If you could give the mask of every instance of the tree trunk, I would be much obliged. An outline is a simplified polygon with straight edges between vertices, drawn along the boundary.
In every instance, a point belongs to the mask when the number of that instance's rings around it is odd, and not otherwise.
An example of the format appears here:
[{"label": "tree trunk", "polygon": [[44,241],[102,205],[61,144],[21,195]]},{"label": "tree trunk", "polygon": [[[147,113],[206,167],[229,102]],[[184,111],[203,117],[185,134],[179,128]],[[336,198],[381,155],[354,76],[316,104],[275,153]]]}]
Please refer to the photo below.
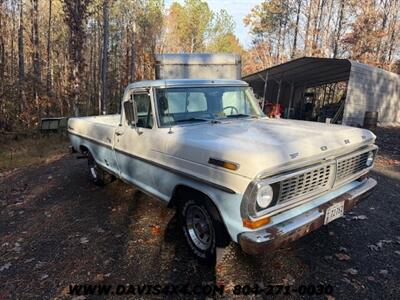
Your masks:
[{"label": "tree trunk", "polygon": [[24,44],[24,38],[23,15],[23,4],[22,0],[20,0],[20,16],[19,20],[18,39],[18,86],[19,96],[21,100],[20,107],[21,112],[23,112],[27,107],[26,103],[25,84],[25,67]]},{"label": "tree trunk", "polygon": [[318,21],[316,31],[314,45],[315,43],[315,48],[316,48],[320,49],[319,44],[320,46],[321,34],[321,29],[323,18],[324,7],[326,6],[326,0],[321,0],[319,8],[319,12]]},{"label": "tree trunk", "polygon": [[[384,0],[383,13],[381,27],[382,34],[385,31],[389,13],[388,8],[388,6],[389,0]],[[383,41],[383,39],[380,39],[378,43],[376,54],[376,61],[381,61],[382,63],[382,59],[383,55],[381,55],[381,49]]]},{"label": "tree trunk", "polygon": [[38,0],[31,0],[32,8],[32,31],[33,51],[32,56],[33,74],[34,80],[33,89],[33,93],[36,105],[37,112],[39,121],[41,117],[41,110],[39,98],[40,94],[41,86],[41,77],[40,54],[40,44],[39,37],[38,14]]},{"label": "tree trunk", "polygon": [[131,43],[131,49],[130,68],[130,81],[133,82],[136,80],[136,39],[136,26],[137,25],[133,24],[132,36]]},{"label": "tree trunk", "polygon": [[393,15],[391,24],[389,27],[389,32],[388,51],[387,55],[382,53],[382,57],[386,57],[386,61],[390,63],[393,57],[392,57],[394,50],[395,43],[396,39],[396,35],[398,32],[398,26],[396,25],[398,21],[398,15],[400,7],[400,3],[399,0],[395,0],[392,2],[392,6],[393,6],[391,10]]},{"label": "tree trunk", "polygon": [[333,8],[334,0],[330,0],[330,3],[328,13],[328,18],[326,24],[326,25],[323,36],[323,43],[322,45],[323,49],[323,53],[325,53],[325,56],[328,57],[330,56],[329,53],[330,46],[329,37],[331,33],[331,28],[330,24],[331,24]]},{"label": "tree trunk", "polygon": [[109,0],[104,0],[103,5],[103,46],[102,53],[101,76],[101,99],[102,113],[103,115],[107,114],[107,98],[108,94],[107,83],[108,61],[109,36]]},{"label": "tree trunk", "polygon": [[4,76],[5,74],[6,57],[5,52],[4,36],[5,34],[3,28],[4,30],[3,17],[3,0],[0,0],[0,95],[2,95],[4,90],[5,80]]},{"label": "tree trunk", "polygon": [[291,55],[291,59],[293,59],[295,55],[297,46],[297,39],[299,27],[299,23],[301,7],[302,0],[297,0],[298,7],[297,5],[296,19],[294,35],[293,43],[293,47]]},{"label": "tree trunk", "polygon": [[341,33],[343,19],[344,11],[344,0],[341,0],[340,5],[340,9],[338,23],[335,37],[334,44],[333,54],[333,58],[336,58],[338,50],[338,46]]},{"label": "tree trunk", "polygon": [[48,0],[49,2],[49,17],[48,21],[47,42],[47,65],[46,88],[48,97],[52,96],[53,76],[52,66],[51,59],[52,61],[51,54],[51,34],[52,14],[52,0]]},{"label": "tree trunk", "polygon": [[320,8],[321,4],[321,0],[317,0],[317,5],[313,14],[313,24],[311,42],[311,55],[315,55],[314,54],[316,47],[316,43],[318,31],[318,23]]},{"label": "tree trunk", "polygon": [[92,0],[63,0],[64,17],[65,21],[69,28],[69,43],[68,47],[69,55],[69,69],[70,73],[69,80],[69,106],[70,112],[73,112],[74,116],[79,116],[79,107],[81,104],[80,100],[81,76],[84,70],[84,58],[83,53],[85,38],[85,31],[87,12],[88,5]]},{"label": "tree trunk", "polygon": [[310,23],[312,15],[313,0],[310,0],[307,17],[306,29],[305,30],[304,47],[304,51],[303,55],[306,56],[307,56],[308,44],[309,31],[310,27]]},{"label": "tree trunk", "polygon": [[97,79],[96,81],[97,89],[98,110],[98,114],[101,115],[102,113],[101,94],[101,81],[102,75],[101,71],[102,65],[102,41],[101,37],[102,35],[100,26],[101,22],[101,17],[99,14],[97,17],[97,37],[98,41],[97,46],[98,53],[97,66]]}]

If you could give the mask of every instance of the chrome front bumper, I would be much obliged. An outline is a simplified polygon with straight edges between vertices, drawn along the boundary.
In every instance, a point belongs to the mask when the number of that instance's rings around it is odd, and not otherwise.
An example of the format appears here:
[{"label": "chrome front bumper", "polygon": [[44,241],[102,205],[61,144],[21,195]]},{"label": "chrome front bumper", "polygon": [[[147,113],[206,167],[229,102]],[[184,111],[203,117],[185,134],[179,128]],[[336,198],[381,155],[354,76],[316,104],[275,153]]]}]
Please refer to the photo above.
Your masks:
[{"label": "chrome front bumper", "polygon": [[266,228],[255,231],[241,233],[238,237],[238,241],[244,252],[253,255],[261,254],[285,245],[295,240],[324,225],[325,213],[327,208],[336,203],[344,201],[344,212],[351,210],[360,200],[369,196],[378,182],[371,178],[365,178],[358,186],[335,198],[301,214],[295,216],[285,221]]}]

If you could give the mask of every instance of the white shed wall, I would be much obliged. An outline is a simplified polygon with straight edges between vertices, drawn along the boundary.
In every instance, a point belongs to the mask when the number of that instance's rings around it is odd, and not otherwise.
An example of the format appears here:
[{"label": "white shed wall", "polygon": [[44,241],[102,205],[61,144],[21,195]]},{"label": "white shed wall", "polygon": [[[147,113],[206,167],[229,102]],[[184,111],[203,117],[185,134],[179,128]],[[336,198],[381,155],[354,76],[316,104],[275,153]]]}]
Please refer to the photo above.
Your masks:
[{"label": "white shed wall", "polygon": [[378,120],[380,125],[391,125],[400,126],[400,76],[390,72],[353,61],[351,61],[351,67],[348,85],[346,102],[343,119],[343,124],[356,126],[363,124],[364,118],[365,111],[378,111]]}]

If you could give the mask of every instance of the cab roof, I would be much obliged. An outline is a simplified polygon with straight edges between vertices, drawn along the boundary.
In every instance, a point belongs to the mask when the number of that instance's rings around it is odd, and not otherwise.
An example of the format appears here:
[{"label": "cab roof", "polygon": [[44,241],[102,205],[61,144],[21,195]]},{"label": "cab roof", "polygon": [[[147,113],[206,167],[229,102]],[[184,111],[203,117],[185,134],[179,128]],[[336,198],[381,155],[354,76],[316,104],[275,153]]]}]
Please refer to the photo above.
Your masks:
[{"label": "cab roof", "polygon": [[191,86],[189,87],[198,86],[249,86],[246,82],[239,80],[212,79],[167,79],[165,80],[148,80],[135,82],[128,85],[127,89],[143,88],[154,87],[164,88],[173,87],[182,87]]}]

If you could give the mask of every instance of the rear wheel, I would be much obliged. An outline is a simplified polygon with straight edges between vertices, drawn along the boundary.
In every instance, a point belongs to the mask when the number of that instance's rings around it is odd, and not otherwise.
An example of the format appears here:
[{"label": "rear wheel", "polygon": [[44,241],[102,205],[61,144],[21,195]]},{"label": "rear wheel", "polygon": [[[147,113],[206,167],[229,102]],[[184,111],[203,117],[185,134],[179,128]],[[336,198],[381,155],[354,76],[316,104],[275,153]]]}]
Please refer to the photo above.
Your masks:
[{"label": "rear wheel", "polygon": [[94,184],[99,186],[103,186],[115,180],[115,177],[100,167],[97,163],[89,151],[88,156],[88,161],[89,175],[91,180]]}]

